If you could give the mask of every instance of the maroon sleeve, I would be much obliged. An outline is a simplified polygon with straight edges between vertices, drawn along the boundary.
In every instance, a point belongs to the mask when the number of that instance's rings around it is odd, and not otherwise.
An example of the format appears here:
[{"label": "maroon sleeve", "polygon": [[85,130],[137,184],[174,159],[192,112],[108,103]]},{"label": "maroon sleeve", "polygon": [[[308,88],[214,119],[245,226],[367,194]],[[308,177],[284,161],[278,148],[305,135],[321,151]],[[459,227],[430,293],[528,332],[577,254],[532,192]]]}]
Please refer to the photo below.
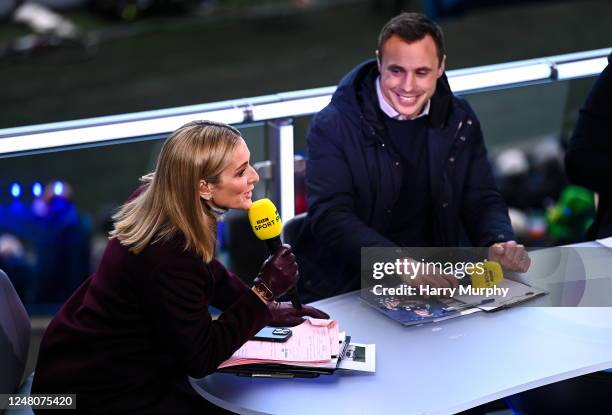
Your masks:
[{"label": "maroon sleeve", "polygon": [[242,281],[238,276],[228,270],[218,261],[215,258],[209,265],[209,269],[215,281],[214,295],[211,301],[211,305],[222,310],[226,310],[246,292],[250,290],[249,286]]},{"label": "maroon sleeve", "polygon": [[[187,374],[193,377],[202,377],[216,370],[219,364],[228,358],[241,346],[270,321],[271,315],[266,305],[249,289],[239,288],[234,282],[235,277],[215,288],[212,271],[219,272],[219,265],[207,266],[199,259],[185,254],[173,258],[156,271],[148,288],[148,305],[152,311],[154,329],[160,344],[172,351]],[[232,291],[231,296],[219,292],[215,297],[232,299],[224,302],[229,304],[217,320],[213,320],[208,310],[213,290],[218,291],[226,288]]]}]

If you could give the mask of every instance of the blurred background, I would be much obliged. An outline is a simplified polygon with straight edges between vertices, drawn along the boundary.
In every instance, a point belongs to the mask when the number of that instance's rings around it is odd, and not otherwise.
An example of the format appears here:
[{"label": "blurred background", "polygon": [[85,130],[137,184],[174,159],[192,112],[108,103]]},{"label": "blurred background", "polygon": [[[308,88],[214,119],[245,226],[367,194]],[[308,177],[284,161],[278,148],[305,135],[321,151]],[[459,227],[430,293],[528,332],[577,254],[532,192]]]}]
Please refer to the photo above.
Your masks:
[{"label": "blurred background", "polygon": [[[374,56],[379,30],[388,19],[402,10],[425,12],[444,28],[447,50],[447,70],[459,69],[610,47],[612,3],[606,0],[496,0],[262,0],[0,0],[0,136],[21,134],[32,125],[224,101],[334,85],[356,64]],[[33,319],[34,331],[40,332],[57,308],[96,267],[106,243],[112,213],[136,187],[138,177],[152,170],[165,133],[82,146],[0,155],[0,266],[11,278]],[[579,242],[594,217],[595,197],[590,191],[568,184],[562,164],[565,147],[594,76],[571,80],[490,90],[465,95],[480,117],[498,184],[511,210],[512,222],[520,241],[534,247]],[[265,254],[264,246],[253,238],[243,214],[231,212],[219,226],[219,251],[228,266],[249,282],[255,274]],[[267,137],[275,131],[269,122],[251,122],[237,125],[245,136],[263,179],[257,188],[257,198],[269,195],[275,184],[269,161],[274,150]],[[305,137],[311,115],[293,117],[295,165],[295,214],[305,211],[303,160],[307,156]],[[234,248],[236,239],[241,241],[240,250]],[[63,129],[63,125],[39,127]]]}]

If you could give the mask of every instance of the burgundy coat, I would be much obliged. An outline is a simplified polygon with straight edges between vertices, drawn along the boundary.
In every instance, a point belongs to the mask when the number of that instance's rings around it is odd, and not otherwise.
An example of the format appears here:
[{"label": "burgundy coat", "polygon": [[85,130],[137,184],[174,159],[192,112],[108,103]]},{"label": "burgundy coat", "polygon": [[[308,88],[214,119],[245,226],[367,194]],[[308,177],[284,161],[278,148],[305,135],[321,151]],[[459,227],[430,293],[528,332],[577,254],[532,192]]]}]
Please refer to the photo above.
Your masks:
[{"label": "burgundy coat", "polygon": [[[187,376],[202,377],[210,373],[253,335],[270,321],[271,316],[267,307],[244,283],[215,260],[207,264],[193,252],[184,250],[183,236],[168,241],[151,244],[136,256],[114,238],[109,242],[97,271],[82,284],[63,306],[50,324],[43,337],[31,393],[76,393],[77,408],[87,413],[168,413],[176,413],[177,385],[184,384]],[[208,310],[209,304],[224,311],[217,320],[213,320]]]}]

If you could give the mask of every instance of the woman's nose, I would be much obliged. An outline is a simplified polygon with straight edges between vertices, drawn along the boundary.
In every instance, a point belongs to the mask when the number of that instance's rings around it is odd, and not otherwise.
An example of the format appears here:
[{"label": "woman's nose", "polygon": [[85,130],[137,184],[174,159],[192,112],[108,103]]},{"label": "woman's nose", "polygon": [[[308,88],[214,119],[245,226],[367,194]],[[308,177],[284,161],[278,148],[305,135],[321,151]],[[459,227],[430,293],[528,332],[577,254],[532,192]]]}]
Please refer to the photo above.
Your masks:
[{"label": "woman's nose", "polygon": [[254,184],[258,182],[259,180],[259,176],[256,170],[251,166],[248,167],[251,169],[251,173],[249,183]]}]

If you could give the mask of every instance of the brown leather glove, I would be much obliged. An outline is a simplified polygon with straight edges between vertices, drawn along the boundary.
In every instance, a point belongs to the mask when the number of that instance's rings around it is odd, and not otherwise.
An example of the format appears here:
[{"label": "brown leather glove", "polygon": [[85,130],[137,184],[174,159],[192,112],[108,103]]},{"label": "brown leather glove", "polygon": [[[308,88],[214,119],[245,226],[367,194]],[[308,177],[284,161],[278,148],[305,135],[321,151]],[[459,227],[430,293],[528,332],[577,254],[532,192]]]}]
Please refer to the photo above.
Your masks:
[{"label": "brown leather glove", "polygon": [[290,245],[284,245],[264,262],[260,271],[254,281],[254,289],[264,298],[269,302],[283,295],[297,284],[299,279],[298,268],[295,256],[292,254]]},{"label": "brown leather glove", "polygon": [[291,303],[269,302],[268,307],[272,315],[272,319],[268,325],[277,327],[286,326],[295,326],[300,324],[305,321],[304,316],[322,319],[330,319],[329,315],[322,311],[310,306],[304,306],[299,310],[293,307]]}]

